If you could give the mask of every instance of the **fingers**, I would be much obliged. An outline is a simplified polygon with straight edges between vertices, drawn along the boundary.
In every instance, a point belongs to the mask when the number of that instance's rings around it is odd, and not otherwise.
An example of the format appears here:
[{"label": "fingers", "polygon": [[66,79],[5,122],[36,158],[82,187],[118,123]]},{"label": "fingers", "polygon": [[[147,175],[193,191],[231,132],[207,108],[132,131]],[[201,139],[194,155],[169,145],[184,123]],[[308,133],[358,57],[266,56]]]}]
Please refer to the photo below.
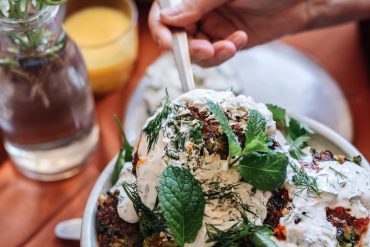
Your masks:
[{"label": "fingers", "polygon": [[172,47],[172,36],[171,32],[168,27],[161,23],[160,18],[160,8],[157,2],[154,2],[151,8],[148,19],[148,24],[150,28],[152,36],[154,40],[157,44],[159,46],[166,49],[171,49]]},{"label": "fingers", "polygon": [[238,50],[245,48],[248,39],[246,33],[242,31],[237,31],[232,34],[224,40],[218,41],[212,44],[208,41],[202,40],[190,40],[190,50],[192,58],[192,62],[196,63],[203,67],[209,67],[218,65],[226,61],[234,56]]},{"label": "fingers", "polygon": [[235,45],[231,42],[227,40],[223,40],[225,41],[219,41],[214,43],[213,46],[215,51],[214,56],[211,57],[211,58],[198,61],[197,64],[198,64],[203,67],[210,67],[218,65],[233,57],[237,51]]},{"label": "fingers", "polygon": [[205,0],[184,0],[182,3],[173,7],[169,7],[162,10],[160,14],[160,18],[162,22],[168,25],[173,26],[181,27],[193,24],[200,20],[203,15],[220,6],[230,1],[231,0],[211,0],[213,1]]},{"label": "fingers", "polygon": [[190,39],[189,42],[189,47],[191,56],[194,63],[197,63],[204,60],[211,59],[215,54],[215,49],[212,43],[206,39]]},{"label": "fingers", "polygon": [[[232,28],[221,28],[224,30],[226,29],[232,32],[228,37],[223,39],[220,37],[208,37],[207,33],[204,32],[200,33],[196,33],[196,25],[193,24],[197,22],[186,24],[186,29],[190,35],[189,38],[189,47],[192,59],[193,62],[205,67],[215,66],[224,62],[234,56],[237,51],[245,48],[247,41],[247,36],[245,32],[241,31],[232,31]],[[149,16],[149,25],[154,39],[158,45],[166,49],[172,49],[172,40],[173,38],[171,32],[168,27],[166,27],[161,18],[161,11],[159,5],[155,2],[152,6]],[[197,9],[198,13],[212,9],[210,8],[212,7],[203,5],[205,0],[192,1],[190,0],[185,0],[183,5],[176,6],[175,9],[180,10],[183,8],[187,8],[191,10],[189,13],[195,13]],[[227,2],[227,0],[213,0],[211,5],[217,6],[219,4]],[[190,19],[186,20],[196,20],[198,14],[192,14]],[[181,11],[179,18],[183,18],[185,13]],[[211,43],[215,38],[220,40],[214,43]],[[195,4],[200,4],[196,9],[194,6]]]},{"label": "fingers", "polygon": [[243,31],[236,31],[227,38],[227,40],[231,41],[235,46],[237,50],[241,50],[245,48],[247,44],[248,40],[248,38],[247,34]]}]

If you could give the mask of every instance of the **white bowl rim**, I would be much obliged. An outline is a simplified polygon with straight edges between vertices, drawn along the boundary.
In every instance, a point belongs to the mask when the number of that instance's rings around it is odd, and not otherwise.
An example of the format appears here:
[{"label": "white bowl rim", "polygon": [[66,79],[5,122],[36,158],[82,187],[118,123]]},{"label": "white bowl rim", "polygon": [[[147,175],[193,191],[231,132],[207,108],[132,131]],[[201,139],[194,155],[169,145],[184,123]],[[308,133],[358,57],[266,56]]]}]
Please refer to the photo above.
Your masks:
[{"label": "white bowl rim", "polygon": [[[103,171],[96,182],[91,192],[85,208],[82,224],[81,237],[80,245],[83,247],[93,247],[98,246],[96,235],[95,224],[95,217],[97,205],[98,197],[103,193],[102,188],[105,183],[109,180],[110,182],[111,175],[113,171],[115,161],[117,156],[111,160],[107,166]],[[363,159],[362,166],[363,167],[370,172],[370,166],[368,162],[362,154],[350,143],[348,141],[333,130],[326,126],[314,120],[305,117],[292,114],[288,114],[298,120],[306,124],[318,135],[337,145],[346,155],[351,156],[361,155]]]}]

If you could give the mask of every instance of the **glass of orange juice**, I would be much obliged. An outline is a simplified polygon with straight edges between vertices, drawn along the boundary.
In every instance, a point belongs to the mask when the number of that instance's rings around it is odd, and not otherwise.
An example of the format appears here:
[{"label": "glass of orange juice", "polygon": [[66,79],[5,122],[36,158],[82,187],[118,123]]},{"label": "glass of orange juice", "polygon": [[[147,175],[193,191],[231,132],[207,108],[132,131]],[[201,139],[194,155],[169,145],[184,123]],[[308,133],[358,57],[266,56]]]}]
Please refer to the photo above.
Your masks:
[{"label": "glass of orange juice", "polygon": [[64,25],[67,32],[80,48],[87,67],[89,79],[94,93],[100,95],[123,87],[128,80],[133,70],[137,55],[138,50],[137,9],[134,2],[130,0],[79,0],[77,1],[69,1],[67,8],[67,16]]}]

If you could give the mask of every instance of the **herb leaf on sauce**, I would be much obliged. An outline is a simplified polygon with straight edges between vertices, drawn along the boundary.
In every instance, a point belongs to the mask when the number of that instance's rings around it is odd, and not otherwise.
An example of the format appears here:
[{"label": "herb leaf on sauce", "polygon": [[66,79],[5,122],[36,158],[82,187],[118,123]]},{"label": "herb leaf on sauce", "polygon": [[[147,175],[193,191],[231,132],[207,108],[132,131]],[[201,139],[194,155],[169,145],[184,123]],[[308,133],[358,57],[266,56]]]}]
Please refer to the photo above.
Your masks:
[{"label": "herb leaf on sauce", "polygon": [[239,142],[229,123],[227,118],[219,106],[211,101],[208,101],[206,104],[211,112],[215,115],[216,118],[219,122],[222,129],[226,135],[228,140],[229,152],[229,159],[240,155],[241,151],[240,143]]},{"label": "herb leaf on sauce", "polygon": [[111,180],[112,185],[116,184],[119,178],[119,175],[124,166],[125,162],[132,162],[133,158],[132,157],[133,148],[129,143],[125,134],[122,124],[117,116],[115,115],[114,117],[116,122],[119,127],[121,133],[123,145],[120,149],[113,171],[112,175]]},{"label": "herb leaf on sauce", "polygon": [[245,133],[246,137],[246,143],[244,148],[242,152],[243,155],[247,154],[251,152],[268,152],[268,147],[272,145],[271,141],[268,137],[265,132],[266,125],[266,121],[262,114],[255,110],[250,110],[248,117],[248,120],[246,129]]},{"label": "herb leaf on sauce", "polygon": [[249,222],[247,218],[245,218],[243,223],[233,225],[233,226],[225,231],[221,230],[215,226],[211,225],[207,225],[207,234],[209,238],[207,242],[216,242],[215,247],[243,246],[247,244],[247,246],[251,245],[257,247],[278,247],[278,245],[270,238],[273,234],[273,229],[267,225],[257,226]]},{"label": "herb leaf on sauce", "polygon": [[294,141],[298,138],[302,136],[309,136],[312,134],[312,130],[311,130],[306,126],[298,121],[294,119],[290,119],[289,122],[289,124],[285,129],[287,137],[292,141]]},{"label": "herb leaf on sauce", "polygon": [[143,130],[147,137],[148,145],[148,153],[153,149],[158,140],[160,131],[161,131],[163,122],[166,120],[171,112],[171,110],[168,92],[166,89],[166,95],[164,99],[162,101],[162,109],[146,126]]},{"label": "herb leaf on sauce", "polygon": [[132,202],[135,210],[139,218],[139,226],[141,234],[146,238],[151,236],[154,234],[162,232],[166,232],[166,228],[164,220],[162,215],[158,209],[158,205],[155,206],[154,210],[149,209],[142,201],[137,188],[136,184],[123,183],[122,185],[124,190],[128,197]]},{"label": "herb leaf on sauce", "polygon": [[193,243],[202,224],[205,205],[204,193],[198,181],[193,176],[188,169],[168,165],[160,177],[158,192],[159,205],[162,211],[165,220],[170,230],[176,241],[180,246],[184,246],[185,243]]},{"label": "herb leaf on sauce", "polygon": [[298,160],[305,154],[301,150],[307,146],[307,142],[310,140],[310,136],[306,135],[304,135],[299,137],[292,142],[290,147],[289,150],[290,155],[294,158]]},{"label": "herb leaf on sauce", "polygon": [[289,161],[288,157],[283,153],[278,152],[258,153],[254,152],[242,157],[239,164],[238,168],[239,172],[243,179],[243,180],[247,182],[258,189],[264,191],[271,191],[277,189],[281,187],[285,181],[287,172],[287,168]]},{"label": "herb leaf on sauce", "polygon": [[295,174],[292,178],[292,182],[297,186],[299,190],[297,194],[301,194],[306,189],[308,194],[316,194],[318,197],[321,193],[318,187],[316,178],[308,175],[302,166],[300,169],[297,165],[292,162],[289,164]]},{"label": "herb leaf on sauce", "polygon": [[286,110],[282,108],[275,105],[267,104],[268,109],[272,112],[274,121],[276,122],[278,127],[283,130],[287,138],[291,145],[289,152],[292,157],[296,159],[300,159],[304,154],[302,151],[302,149],[308,146],[308,142],[314,132],[306,126],[295,119],[287,117]]}]

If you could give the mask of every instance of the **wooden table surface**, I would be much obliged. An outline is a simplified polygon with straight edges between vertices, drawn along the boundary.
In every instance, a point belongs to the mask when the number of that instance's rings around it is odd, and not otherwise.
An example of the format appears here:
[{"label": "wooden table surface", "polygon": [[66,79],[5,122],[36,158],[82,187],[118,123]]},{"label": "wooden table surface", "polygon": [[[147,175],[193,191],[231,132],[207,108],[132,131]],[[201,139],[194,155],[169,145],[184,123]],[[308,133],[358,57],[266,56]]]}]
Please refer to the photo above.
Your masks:
[{"label": "wooden table surface", "polygon": [[[0,148],[0,246],[26,246],[30,247],[51,246],[79,246],[78,242],[58,240],[54,235],[54,226],[61,220],[82,216],[86,200],[93,185],[99,174],[111,158],[115,155],[119,148],[120,142],[119,134],[113,120],[113,114],[122,115],[137,82],[144,72],[146,68],[161,52],[152,41],[146,23],[145,12],[140,19],[140,51],[136,69],[126,88],[101,98],[96,99],[96,111],[101,130],[101,141],[91,163],[77,176],[65,181],[50,183],[45,183],[33,181],[24,177],[18,172],[7,158],[4,151]],[[313,57],[328,70],[339,83],[349,101],[355,125],[355,136],[354,143],[366,157],[370,159],[370,84],[367,79],[362,57],[359,47],[357,30],[355,24],[348,24],[343,26],[307,33],[285,38],[284,40]]]}]

